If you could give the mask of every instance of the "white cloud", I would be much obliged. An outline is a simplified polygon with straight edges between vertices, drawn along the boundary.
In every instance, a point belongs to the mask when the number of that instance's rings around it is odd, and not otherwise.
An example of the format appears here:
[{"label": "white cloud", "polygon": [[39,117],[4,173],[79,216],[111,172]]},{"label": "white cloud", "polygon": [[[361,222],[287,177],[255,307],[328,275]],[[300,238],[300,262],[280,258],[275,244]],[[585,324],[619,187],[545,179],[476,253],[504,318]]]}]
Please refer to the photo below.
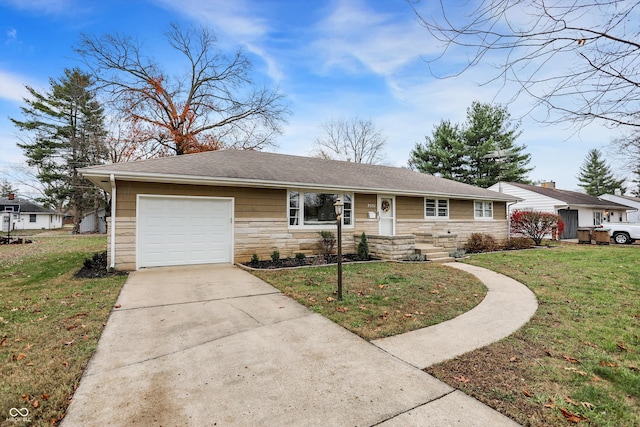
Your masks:
[{"label": "white cloud", "polygon": [[322,71],[327,72],[333,68],[354,72],[362,67],[382,76],[386,77],[396,72],[409,63],[418,59],[430,49],[426,31],[418,23],[408,8],[400,8],[400,13],[387,13],[374,11],[362,1],[340,0],[328,16],[317,24],[318,38],[313,44],[316,52],[324,62]]},{"label": "white cloud", "polygon": [[27,92],[25,88],[26,79],[22,76],[2,70],[0,70],[0,99],[4,99],[9,101],[20,102],[27,96]]},{"label": "white cloud", "polygon": [[175,11],[196,21],[205,24],[210,24],[233,40],[245,43],[254,41],[265,35],[268,30],[265,20],[258,15],[259,5],[243,0],[208,0],[204,2],[200,0],[184,0],[177,2],[173,0],[152,0],[157,4],[167,9]]},{"label": "white cloud", "polygon": [[34,11],[46,14],[56,14],[76,10],[78,7],[75,0],[31,0],[27,1],[23,0],[6,0],[4,2],[17,9]]}]

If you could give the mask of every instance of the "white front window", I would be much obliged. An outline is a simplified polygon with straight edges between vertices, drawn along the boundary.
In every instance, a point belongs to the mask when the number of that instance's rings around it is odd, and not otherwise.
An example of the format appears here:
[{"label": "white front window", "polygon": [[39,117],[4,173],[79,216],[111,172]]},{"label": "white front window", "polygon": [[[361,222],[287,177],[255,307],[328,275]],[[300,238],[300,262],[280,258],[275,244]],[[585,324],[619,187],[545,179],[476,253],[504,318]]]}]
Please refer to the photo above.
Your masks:
[{"label": "white front window", "polygon": [[441,218],[446,219],[449,215],[448,199],[435,199],[425,198],[425,218]]},{"label": "white front window", "polygon": [[340,196],[344,204],[342,219],[344,226],[353,226],[353,212],[352,195],[348,194],[313,192],[289,191],[289,197],[288,216],[289,226],[296,227],[302,227],[307,226],[316,227],[335,224],[336,218],[334,204]]},{"label": "white front window", "polygon": [[474,217],[477,219],[493,219],[493,202],[489,201],[474,201]]}]

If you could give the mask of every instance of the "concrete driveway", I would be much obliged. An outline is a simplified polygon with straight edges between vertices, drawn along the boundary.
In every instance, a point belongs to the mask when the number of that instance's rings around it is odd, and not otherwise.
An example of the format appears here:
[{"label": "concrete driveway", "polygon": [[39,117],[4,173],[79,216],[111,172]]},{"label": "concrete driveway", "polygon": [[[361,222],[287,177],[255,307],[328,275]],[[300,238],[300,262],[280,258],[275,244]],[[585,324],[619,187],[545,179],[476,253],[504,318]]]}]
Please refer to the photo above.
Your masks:
[{"label": "concrete driveway", "polygon": [[351,333],[284,296],[274,288],[241,269],[227,264],[147,269],[132,273],[126,283],[101,337],[97,350],[82,379],[62,425],[66,427],[107,425],[218,426],[404,426],[408,425],[425,426],[514,426],[513,421]]}]

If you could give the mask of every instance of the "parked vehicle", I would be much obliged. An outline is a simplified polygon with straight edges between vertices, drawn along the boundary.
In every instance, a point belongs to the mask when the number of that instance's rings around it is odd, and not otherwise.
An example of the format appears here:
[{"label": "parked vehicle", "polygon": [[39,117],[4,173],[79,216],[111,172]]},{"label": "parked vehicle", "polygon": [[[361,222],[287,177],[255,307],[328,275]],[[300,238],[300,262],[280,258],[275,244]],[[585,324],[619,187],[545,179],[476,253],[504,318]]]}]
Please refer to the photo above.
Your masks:
[{"label": "parked vehicle", "polygon": [[629,244],[633,243],[640,238],[640,224],[632,223],[605,223],[595,228],[604,228],[609,230],[609,234],[617,244]]}]

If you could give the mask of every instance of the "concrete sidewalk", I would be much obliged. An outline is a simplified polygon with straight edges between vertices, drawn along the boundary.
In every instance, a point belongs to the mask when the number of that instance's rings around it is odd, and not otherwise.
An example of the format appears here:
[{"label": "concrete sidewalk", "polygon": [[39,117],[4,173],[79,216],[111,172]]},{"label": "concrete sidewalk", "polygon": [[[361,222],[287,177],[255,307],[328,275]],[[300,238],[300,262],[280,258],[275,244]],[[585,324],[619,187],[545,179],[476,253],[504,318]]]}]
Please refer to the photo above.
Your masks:
[{"label": "concrete sidewalk", "polygon": [[504,275],[476,266],[460,263],[448,263],[443,265],[462,270],[475,275],[484,283],[488,290],[487,294],[481,303],[468,312],[448,321],[426,328],[390,337],[372,341],[374,345],[418,368],[423,369],[434,364],[447,360],[497,341],[513,333],[528,321],[536,312],[538,305],[535,295],[524,285]]},{"label": "concrete sidewalk", "polygon": [[[157,268],[131,273],[118,299],[119,308],[113,311],[102,335],[97,350],[82,378],[62,426],[139,425],[298,426],[375,426],[513,426],[517,424],[490,408],[437,380],[416,367],[425,362],[411,359],[407,364],[403,347],[411,340],[406,333],[393,345],[371,344],[284,296],[274,288],[248,273],[230,265]],[[506,298],[493,302],[494,315],[506,309],[496,304],[514,304]],[[424,352],[425,343],[419,343],[414,352]],[[514,324],[510,324],[504,335],[511,332]]]}]

